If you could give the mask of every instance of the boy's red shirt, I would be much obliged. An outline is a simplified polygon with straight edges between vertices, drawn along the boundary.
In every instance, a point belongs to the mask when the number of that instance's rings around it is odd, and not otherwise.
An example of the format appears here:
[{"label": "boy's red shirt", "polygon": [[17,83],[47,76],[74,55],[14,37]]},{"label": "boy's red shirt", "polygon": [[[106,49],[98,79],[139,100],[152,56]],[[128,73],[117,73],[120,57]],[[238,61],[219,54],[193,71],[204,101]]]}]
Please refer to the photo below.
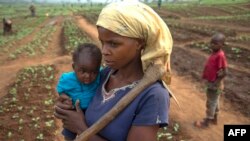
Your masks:
[{"label": "boy's red shirt", "polygon": [[217,78],[217,73],[219,70],[227,67],[227,63],[226,58],[224,53],[220,48],[220,50],[211,54],[207,61],[203,72],[203,76],[202,77],[210,82],[214,82]]}]

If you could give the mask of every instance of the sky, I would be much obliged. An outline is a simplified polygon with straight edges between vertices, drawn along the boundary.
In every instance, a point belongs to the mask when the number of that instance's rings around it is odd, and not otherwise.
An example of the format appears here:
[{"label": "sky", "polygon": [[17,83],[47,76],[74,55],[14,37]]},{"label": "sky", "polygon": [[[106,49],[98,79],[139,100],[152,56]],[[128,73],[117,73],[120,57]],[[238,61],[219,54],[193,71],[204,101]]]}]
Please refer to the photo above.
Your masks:
[{"label": "sky", "polygon": [[[34,0],[37,1],[46,2],[44,1],[48,2],[52,2],[55,3],[60,2],[58,3],[65,2],[69,2],[78,3],[79,1],[79,0]],[[101,3],[109,2],[120,1],[122,0],[90,0],[89,1],[96,2],[103,2]],[[80,1],[81,2],[83,3],[88,1],[89,0],[81,0]],[[33,1],[31,0],[26,0],[29,1]]]},{"label": "sky", "polygon": [[[100,2],[104,3],[105,2],[109,2],[122,1],[122,0],[91,0],[89,1],[96,2]],[[49,1],[62,2],[62,1],[69,2],[78,2],[78,0],[46,0]],[[82,2],[87,2],[87,0],[79,0]],[[137,0],[127,0],[128,1],[139,1]],[[152,0],[147,0],[150,1]],[[124,2],[125,0],[123,0]]]},{"label": "sky", "polygon": [[[67,2],[74,3],[78,3],[80,1],[82,3],[88,2],[92,1],[90,2],[106,3],[114,2],[119,1],[139,1],[139,0],[0,0],[0,4],[2,2],[19,2],[17,1],[21,2],[19,1],[31,2],[35,2],[50,3],[69,3]],[[152,0],[146,0],[149,2],[154,1]],[[141,0],[140,1],[144,1],[145,0]],[[165,0],[161,0],[163,1]]]},{"label": "sky", "polygon": [[78,3],[79,1],[83,3],[89,1],[96,2],[100,2],[104,3],[105,2],[120,1],[121,0],[0,0],[0,2],[19,2],[23,1],[28,2],[35,2],[33,1],[38,2],[49,2],[56,3],[69,2]]}]

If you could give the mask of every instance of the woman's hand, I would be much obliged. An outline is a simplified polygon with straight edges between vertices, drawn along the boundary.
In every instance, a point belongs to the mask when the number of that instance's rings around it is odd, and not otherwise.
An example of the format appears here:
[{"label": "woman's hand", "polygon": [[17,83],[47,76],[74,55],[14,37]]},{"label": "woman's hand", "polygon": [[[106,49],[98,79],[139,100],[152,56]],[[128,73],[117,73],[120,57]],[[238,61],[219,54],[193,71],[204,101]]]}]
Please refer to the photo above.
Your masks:
[{"label": "woman's hand", "polygon": [[69,100],[69,97],[65,95],[61,95],[58,99],[56,105],[55,104],[55,109],[54,116],[59,119],[62,119],[63,125],[63,127],[75,133],[79,134],[83,132],[87,127],[85,123],[85,120],[84,115],[82,111],[79,106],[79,101],[78,99],[75,106],[76,108],[76,110],[71,110],[73,109],[73,105],[66,102],[64,102]]}]

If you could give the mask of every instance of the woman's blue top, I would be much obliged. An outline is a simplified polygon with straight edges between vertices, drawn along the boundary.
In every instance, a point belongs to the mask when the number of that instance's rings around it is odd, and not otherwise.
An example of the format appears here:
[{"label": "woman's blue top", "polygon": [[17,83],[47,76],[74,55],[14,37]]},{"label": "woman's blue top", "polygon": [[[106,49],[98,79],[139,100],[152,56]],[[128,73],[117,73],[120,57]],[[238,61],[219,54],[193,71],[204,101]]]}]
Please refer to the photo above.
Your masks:
[{"label": "woman's blue top", "polygon": [[[110,141],[126,141],[131,126],[142,126],[153,125],[166,126],[168,123],[168,117],[170,101],[169,100],[169,94],[167,90],[163,86],[160,82],[156,82],[144,90],[112,121],[103,129],[99,133],[99,135]],[[100,85],[97,89],[97,92],[93,98],[93,99],[86,111],[85,116],[86,121],[89,128],[93,124],[112,108],[119,100],[129,92],[132,88],[136,86],[138,82],[134,82],[133,84],[116,89],[111,90],[110,92],[106,92],[105,85],[110,75],[111,70],[109,68],[105,68],[101,73],[101,78]],[[112,95],[108,97],[107,95]]]}]

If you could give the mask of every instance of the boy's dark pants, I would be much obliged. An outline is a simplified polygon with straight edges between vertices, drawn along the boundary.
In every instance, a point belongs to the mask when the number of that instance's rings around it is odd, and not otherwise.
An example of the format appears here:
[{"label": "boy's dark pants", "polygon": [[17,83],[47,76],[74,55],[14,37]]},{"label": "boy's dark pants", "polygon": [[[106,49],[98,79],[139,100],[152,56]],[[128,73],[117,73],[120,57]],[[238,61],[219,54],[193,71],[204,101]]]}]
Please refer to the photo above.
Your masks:
[{"label": "boy's dark pants", "polygon": [[217,117],[219,110],[219,101],[221,93],[222,93],[223,87],[221,86],[222,84],[216,88],[212,87],[214,88],[210,87],[214,85],[212,82],[208,82],[207,86],[207,90],[206,95],[207,95],[206,108],[206,118],[209,119],[215,119],[213,118]]}]

